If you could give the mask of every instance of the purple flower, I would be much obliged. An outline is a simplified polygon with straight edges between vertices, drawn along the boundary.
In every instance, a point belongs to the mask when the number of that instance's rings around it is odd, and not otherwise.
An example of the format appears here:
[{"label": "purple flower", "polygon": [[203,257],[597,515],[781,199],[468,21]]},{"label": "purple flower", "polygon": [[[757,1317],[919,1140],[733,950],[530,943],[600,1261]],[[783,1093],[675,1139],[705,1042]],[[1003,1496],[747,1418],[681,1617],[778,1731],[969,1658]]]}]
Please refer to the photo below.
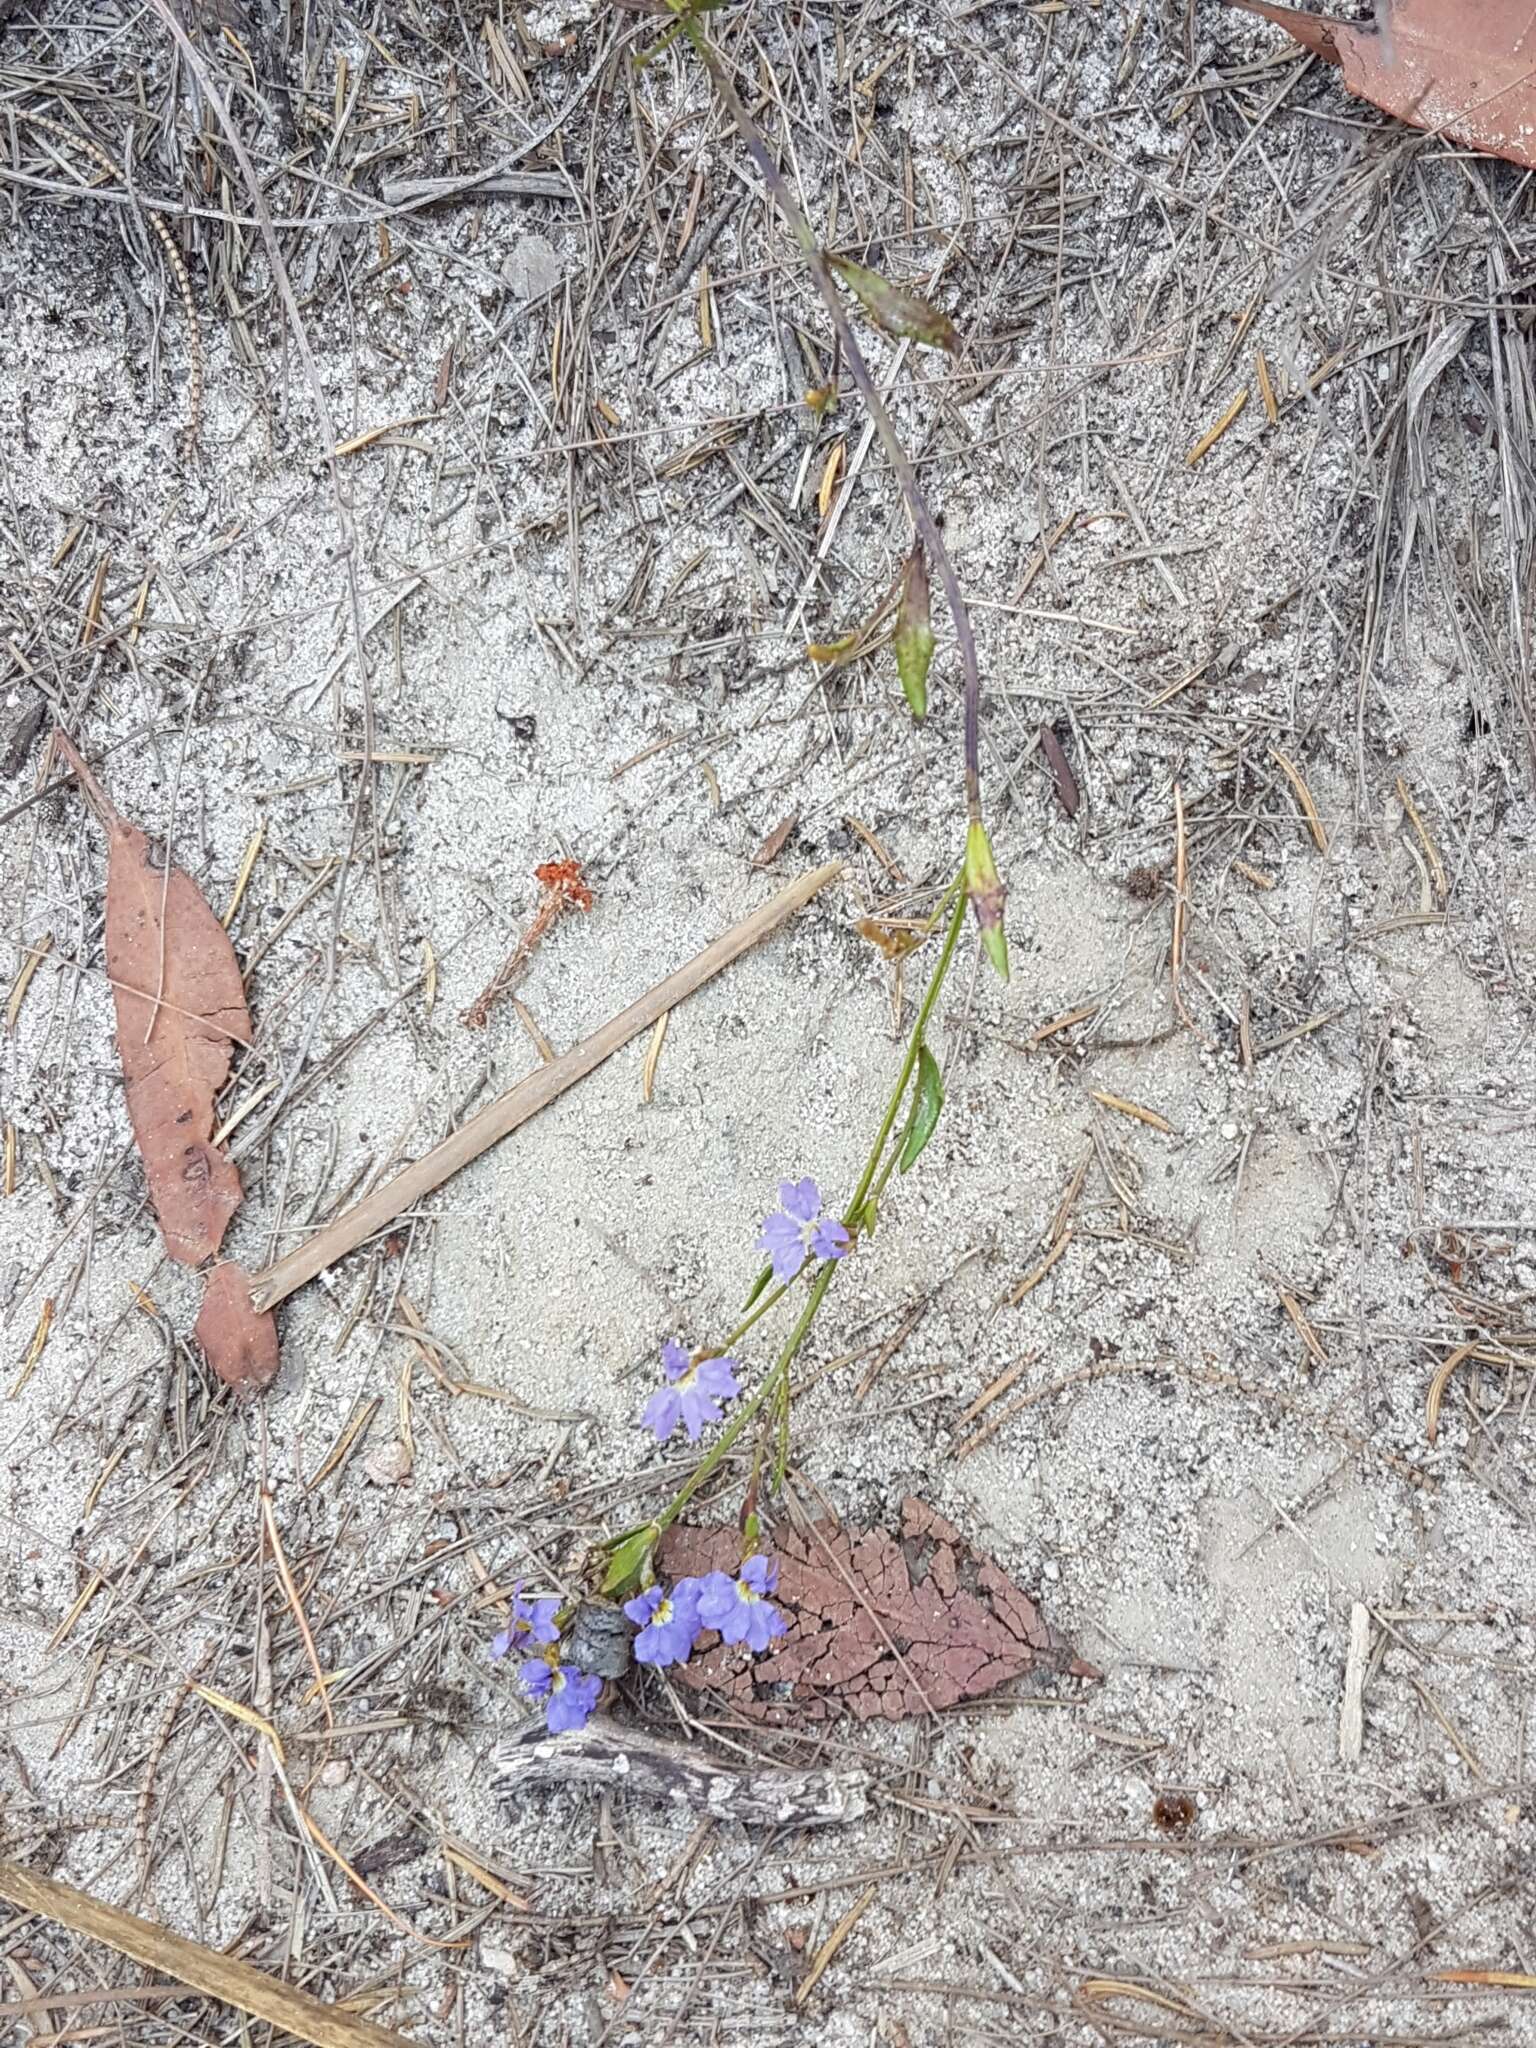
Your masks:
[{"label": "purple flower", "polygon": [[758,1554],[745,1561],[735,1579],[723,1572],[712,1572],[701,1581],[698,1602],[698,1619],[704,1627],[716,1630],[727,1644],[745,1643],[756,1654],[766,1650],[773,1639],[786,1633],[788,1624],[768,1597],[776,1588],[778,1572],[777,1561]]},{"label": "purple flower", "polygon": [[821,1260],[842,1258],[850,1247],[849,1233],[841,1221],[823,1213],[821,1193],[814,1179],[806,1177],[797,1182],[784,1181],[779,1184],[780,1207],[766,1218],[755,1247],[768,1255],[775,1280],[783,1284],[795,1279],[810,1255]]},{"label": "purple flower", "polygon": [[602,1687],[602,1679],[565,1665],[555,1669],[541,1659],[523,1663],[520,1677],[522,1688],[530,1699],[545,1703],[547,1727],[552,1734],[578,1730],[583,1727],[596,1706]]},{"label": "purple flower", "polygon": [[686,1577],[678,1582],[669,1596],[659,1587],[653,1587],[623,1605],[625,1613],[640,1629],[633,1644],[635,1660],[659,1668],[686,1662],[700,1630],[698,1607],[700,1580]]},{"label": "purple flower", "polygon": [[560,1604],[558,1598],[522,1599],[522,1581],[518,1581],[513,1588],[512,1614],[508,1627],[493,1637],[488,1652],[493,1659],[503,1659],[513,1648],[524,1649],[557,1641],[559,1632],[554,1619]]},{"label": "purple flower", "polygon": [[729,1358],[708,1358],[693,1366],[679,1340],[669,1340],[662,1346],[662,1368],[669,1384],[649,1398],[642,1415],[642,1425],[652,1431],[659,1442],[669,1438],[681,1420],[690,1441],[697,1442],[705,1425],[721,1421],[720,1403],[737,1395],[741,1390],[733,1369],[737,1362]]}]

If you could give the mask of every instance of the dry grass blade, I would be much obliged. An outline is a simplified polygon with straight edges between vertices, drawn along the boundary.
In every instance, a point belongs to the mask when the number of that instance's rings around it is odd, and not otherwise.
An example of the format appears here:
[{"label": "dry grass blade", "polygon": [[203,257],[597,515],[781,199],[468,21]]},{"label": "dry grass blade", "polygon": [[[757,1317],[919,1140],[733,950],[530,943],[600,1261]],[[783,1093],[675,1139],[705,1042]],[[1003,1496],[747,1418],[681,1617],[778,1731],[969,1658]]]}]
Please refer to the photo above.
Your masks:
[{"label": "dry grass blade", "polygon": [[323,2002],[241,1961],[11,1862],[0,1862],[0,1896],[23,1910],[54,1921],[80,1935],[104,1943],[147,1968],[176,1978],[179,1982],[318,2048],[412,2048],[406,2037]]}]

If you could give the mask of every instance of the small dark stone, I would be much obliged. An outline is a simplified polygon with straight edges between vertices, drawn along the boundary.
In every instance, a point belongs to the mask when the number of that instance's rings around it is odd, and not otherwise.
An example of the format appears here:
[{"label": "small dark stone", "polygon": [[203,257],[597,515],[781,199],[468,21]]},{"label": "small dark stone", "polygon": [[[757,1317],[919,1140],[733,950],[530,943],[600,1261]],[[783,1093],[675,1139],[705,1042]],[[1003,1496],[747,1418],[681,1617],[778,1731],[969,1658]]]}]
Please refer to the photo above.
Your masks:
[{"label": "small dark stone", "polygon": [[496,708],[497,716],[509,725],[514,738],[524,744],[532,744],[536,738],[537,722],[535,714],[523,711],[515,711],[507,707],[504,702],[498,701]]},{"label": "small dark stone", "polygon": [[620,1608],[608,1602],[587,1599],[582,1601],[567,1631],[563,1653],[570,1663],[586,1673],[608,1679],[621,1679],[630,1669],[633,1626]]}]

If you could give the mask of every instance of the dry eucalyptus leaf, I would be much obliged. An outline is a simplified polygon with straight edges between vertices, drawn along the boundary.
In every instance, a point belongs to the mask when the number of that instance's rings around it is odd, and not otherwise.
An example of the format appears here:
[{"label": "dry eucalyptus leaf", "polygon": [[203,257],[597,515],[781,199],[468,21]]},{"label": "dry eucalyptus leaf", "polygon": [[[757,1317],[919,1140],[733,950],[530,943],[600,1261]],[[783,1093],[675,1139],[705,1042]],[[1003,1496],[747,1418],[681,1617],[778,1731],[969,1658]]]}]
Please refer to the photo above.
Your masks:
[{"label": "dry eucalyptus leaf", "polygon": [[217,1267],[209,1278],[193,1334],[215,1374],[239,1394],[261,1393],[278,1374],[280,1359],[275,1319],[270,1311],[257,1311],[252,1302],[250,1277],[238,1263],[227,1262]]},{"label": "dry eucalyptus leaf", "polygon": [[173,1259],[194,1266],[216,1253],[241,1196],[240,1176],[231,1161],[212,1142],[215,1097],[229,1075],[232,1043],[250,1043],[251,1027],[238,963],[227,934],[189,876],[155,851],[145,833],[116,812],[67,738],[55,737],[108,832],[105,951],[116,1007],[116,1034],[129,1114],[165,1247]]},{"label": "dry eucalyptus leaf", "polygon": [[[771,1546],[780,1566],[776,1600],[789,1624],[788,1633],[757,1659],[710,1640],[671,1676],[683,1684],[719,1694],[745,1719],[787,1725],[824,1720],[844,1710],[860,1718],[898,1719],[950,1708],[1036,1670],[1094,1679],[1100,1674],[1071,1651],[1007,1574],[926,1504],[911,1495],[903,1501],[900,1536],[878,1528],[860,1532],[828,1522],[782,1531]],[[661,1543],[658,1564],[668,1578],[737,1568],[740,1534],[728,1528],[669,1530]]]},{"label": "dry eucalyptus leaf", "polygon": [[1479,150],[1536,168],[1536,18],[1529,0],[1378,0],[1372,24],[1351,24],[1263,0],[1228,0],[1282,27],[1303,47],[1339,67],[1348,90],[1410,124]]}]

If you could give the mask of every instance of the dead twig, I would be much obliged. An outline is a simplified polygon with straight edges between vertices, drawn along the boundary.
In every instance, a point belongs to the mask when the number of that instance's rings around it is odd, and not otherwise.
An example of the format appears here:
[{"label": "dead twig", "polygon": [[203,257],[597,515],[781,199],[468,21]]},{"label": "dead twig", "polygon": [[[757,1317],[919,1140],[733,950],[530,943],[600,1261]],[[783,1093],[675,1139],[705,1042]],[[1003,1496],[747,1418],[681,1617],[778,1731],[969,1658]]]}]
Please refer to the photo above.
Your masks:
[{"label": "dead twig", "polygon": [[502,1742],[493,1754],[491,1783],[500,1797],[517,1805],[531,1786],[576,1784],[606,1791],[621,1788],[641,1796],[689,1806],[716,1819],[779,1827],[832,1826],[864,1817],[870,1778],[864,1769],[794,1769],[766,1764],[746,1769],[722,1765],[702,1754],[697,1744],[661,1740],[598,1715],[579,1730],[553,1735],[537,1724]]},{"label": "dead twig", "polygon": [[251,1302],[258,1311],[268,1311],[321,1271],[377,1233],[589,1073],[794,914],[842,871],[843,862],[835,859],[796,880],[568,1052],[529,1075],[418,1160],[387,1181],[251,1282]]}]

